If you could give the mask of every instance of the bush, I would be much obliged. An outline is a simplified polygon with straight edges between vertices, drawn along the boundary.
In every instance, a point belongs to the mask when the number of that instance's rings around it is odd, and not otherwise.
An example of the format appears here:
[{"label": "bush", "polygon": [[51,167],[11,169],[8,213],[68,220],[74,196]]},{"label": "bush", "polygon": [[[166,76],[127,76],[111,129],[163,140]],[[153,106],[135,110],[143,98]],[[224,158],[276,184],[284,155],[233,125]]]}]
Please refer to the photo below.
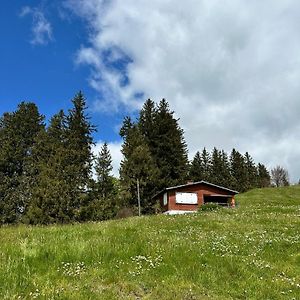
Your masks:
[{"label": "bush", "polygon": [[126,207],[121,208],[119,211],[118,211],[116,215],[116,219],[120,219],[125,218],[132,217],[136,215],[137,215],[136,210],[132,208]]},{"label": "bush", "polygon": [[199,211],[215,211],[223,208],[222,207],[222,206],[219,205],[215,203],[206,203],[202,205],[201,205],[199,209]]}]

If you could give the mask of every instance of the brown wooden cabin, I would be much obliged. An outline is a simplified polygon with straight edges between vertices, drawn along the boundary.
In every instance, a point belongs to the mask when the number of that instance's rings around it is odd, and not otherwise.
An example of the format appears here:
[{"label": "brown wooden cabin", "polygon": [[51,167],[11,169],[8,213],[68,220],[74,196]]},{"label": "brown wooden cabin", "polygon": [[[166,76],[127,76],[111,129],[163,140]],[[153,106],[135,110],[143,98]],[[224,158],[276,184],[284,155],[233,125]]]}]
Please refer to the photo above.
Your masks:
[{"label": "brown wooden cabin", "polygon": [[206,203],[216,203],[223,206],[230,207],[234,207],[234,196],[239,192],[220,186],[204,181],[200,181],[198,182],[190,182],[186,184],[170,187],[166,188],[154,196],[153,198],[160,202],[161,206],[163,212],[167,214],[179,214],[192,212],[197,211],[200,206]]}]

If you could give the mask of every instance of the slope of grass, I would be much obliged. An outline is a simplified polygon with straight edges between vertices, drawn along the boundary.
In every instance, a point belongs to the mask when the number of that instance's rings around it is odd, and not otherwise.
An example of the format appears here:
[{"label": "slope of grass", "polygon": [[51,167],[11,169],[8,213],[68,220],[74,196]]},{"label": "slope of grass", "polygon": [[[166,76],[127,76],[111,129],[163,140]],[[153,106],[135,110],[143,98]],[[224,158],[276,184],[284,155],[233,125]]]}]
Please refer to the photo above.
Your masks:
[{"label": "slope of grass", "polygon": [[237,196],[238,205],[237,209],[224,209],[213,212],[200,212],[196,214],[182,216],[169,216],[161,215],[104,222],[62,226],[41,227],[9,226],[0,228],[0,299],[171,299],[300,299],[300,186],[286,188],[254,190]]}]

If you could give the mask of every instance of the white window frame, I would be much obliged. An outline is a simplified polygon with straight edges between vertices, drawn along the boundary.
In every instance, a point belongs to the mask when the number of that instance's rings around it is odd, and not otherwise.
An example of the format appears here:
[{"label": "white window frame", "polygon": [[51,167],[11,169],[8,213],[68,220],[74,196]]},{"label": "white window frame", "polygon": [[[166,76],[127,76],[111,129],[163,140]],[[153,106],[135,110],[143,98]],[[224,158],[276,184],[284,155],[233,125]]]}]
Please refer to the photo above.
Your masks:
[{"label": "white window frame", "polygon": [[163,204],[164,206],[168,204],[168,196],[167,191],[165,194],[164,192],[163,199]]},{"label": "white window frame", "polygon": [[198,204],[198,197],[197,193],[189,192],[176,192],[175,198],[176,200],[176,204]]}]

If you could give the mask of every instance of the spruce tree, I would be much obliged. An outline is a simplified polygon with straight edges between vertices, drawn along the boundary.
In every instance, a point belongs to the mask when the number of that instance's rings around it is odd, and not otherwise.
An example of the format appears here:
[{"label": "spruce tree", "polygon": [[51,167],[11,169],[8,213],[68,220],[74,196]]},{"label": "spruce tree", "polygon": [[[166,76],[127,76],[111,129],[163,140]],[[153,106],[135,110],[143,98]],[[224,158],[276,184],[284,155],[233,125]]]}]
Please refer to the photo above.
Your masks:
[{"label": "spruce tree", "polygon": [[246,174],[247,172],[246,181],[246,190],[249,190],[253,188],[257,187],[257,178],[258,176],[257,171],[257,167],[256,167],[253,159],[247,151],[244,156],[245,162]]},{"label": "spruce tree", "polygon": [[107,143],[105,142],[101,148],[100,152],[97,157],[95,163],[95,170],[97,178],[96,182],[97,184],[97,189],[98,195],[104,199],[109,196],[112,192],[114,187],[113,180],[113,178],[111,174],[113,168],[112,165],[112,160],[111,155],[109,151]]},{"label": "spruce tree", "polygon": [[155,126],[155,120],[157,113],[157,109],[156,109],[154,101],[150,99],[148,99],[144,104],[140,112],[139,118],[138,121],[138,125],[141,133],[144,137],[147,144],[152,154],[154,153],[155,141],[156,137],[157,138],[156,134],[157,134]]},{"label": "spruce tree", "polygon": [[95,130],[95,127],[90,123],[90,119],[86,112],[86,101],[81,91],[75,95],[72,101],[73,107],[69,112],[67,119],[66,144],[68,159],[68,163],[64,171],[68,174],[68,183],[71,188],[72,194],[72,207],[75,212],[79,210],[81,204],[86,202],[86,196],[90,183],[92,168],[93,157],[91,149],[93,142],[92,134]]},{"label": "spruce tree", "polygon": [[159,104],[155,113],[153,133],[153,143],[151,143],[151,153],[159,169],[161,174],[157,183],[158,188],[161,189],[168,186],[185,183],[187,179],[188,171],[188,165],[187,146],[183,136],[183,132],[178,123],[178,119],[174,119],[174,112],[170,110],[168,102],[164,99],[162,99]]},{"label": "spruce tree", "polygon": [[155,182],[159,172],[150,152],[149,148],[137,125],[134,125],[128,132],[124,141],[122,148],[123,159],[121,163],[120,172],[120,181],[122,193],[122,196],[124,200],[123,206],[137,207],[137,180],[139,181],[141,202],[141,205],[143,213],[152,213],[154,204],[152,197],[157,190]]},{"label": "spruce tree", "polygon": [[271,177],[269,172],[265,166],[263,164],[259,163],[258,162],[257,171],[258,176],[257,181],[257,186],[261,188],[265,187],[269,187],[270,185]]},{"label": "spruce tree", "polygon": [[128,116],[126,116],[123,121],[123,123],[119,133],[122,138],[125,139],[126,139],[127,136],[129,131],[133,126],[134,125],[130,117]]},{"label": "spruce tree", "polygon": [[91,190],[89,194],[90,202],[86,206],[81,209],[82,220],[92,220],[96,221],[108,219],[112,218],[116,214],[117,206],[117,190],[115,186],[116,179],[111,175],[112,168],[112,160],[111,155],[106,142],[105,142],[102,147],[95,160],[95,173],[96,179],[92,181]]},{"label": "spruce tree", "polygon": [[221,170],[220,179],[221,177],[220,185],[226,187],[231,187],[233,179],[232,178],[230,171],[230,164],[229,159],[227,153],[223,150],[222,149],[220,153],[221,159]]},{"label": "spruce tree", "polygon": [[32,194],[32,200],[24,219],[25,222],[33,224],[64,223],[69,222],[73,219],[74,213],[72,203],[72,188],[69,184],[69,176],[65,171],[68,167],[70,162],[66,145],[66,117],[63,111],[61,111],[52,117],[46,132],[39,135],[33,150],[32,161],[37,174],[36,183],[33,187]]},{"label": "spruce tree", "polygon": [[217,184],[218,185],[222,185],[223,183],[223,176],[222,178],[223,171],[222,156],[220,151],[215,147],[214,147],[212,151],[211,158],[211,170],[210,179],[211,183]]},{"label": "spruce tree", "polygon": [[244,157],[237,150],[233,149],[230,156],[230,172],[233,180],[232,185],[232,189],[236,190],[240,192],[243,192],[247,190],[247,174]]},{"label": "spruce tree", "polygon": [[198,151],[197,151],[191,163],[189,174],[189,178],[194,182],[203,180],[204,176],[204,169],[200,152]]},{"label": "spruce tree", "polygon": [[33,103],[27,103],[23,102],[18,105],[17,111],[10,113],[5,113],[2,117],[0,123],[0,175],[1,180],[0,187],[0,201],[1,223],[10,223],[19,221],[26,210],[31,194],[31,187],[35,174],[30,172],[30,158],[32,154],[32,150],[37,134],[46,127],[43,122],[44,118],[39,112],[37,106]]},{"label": "spruce tree", "polygon": [[205,146],[202,151],[201,156],[203,167],[203,178],[202,180],[210,182],[211,180],[211,158],[210,153],[206,150]]}]

